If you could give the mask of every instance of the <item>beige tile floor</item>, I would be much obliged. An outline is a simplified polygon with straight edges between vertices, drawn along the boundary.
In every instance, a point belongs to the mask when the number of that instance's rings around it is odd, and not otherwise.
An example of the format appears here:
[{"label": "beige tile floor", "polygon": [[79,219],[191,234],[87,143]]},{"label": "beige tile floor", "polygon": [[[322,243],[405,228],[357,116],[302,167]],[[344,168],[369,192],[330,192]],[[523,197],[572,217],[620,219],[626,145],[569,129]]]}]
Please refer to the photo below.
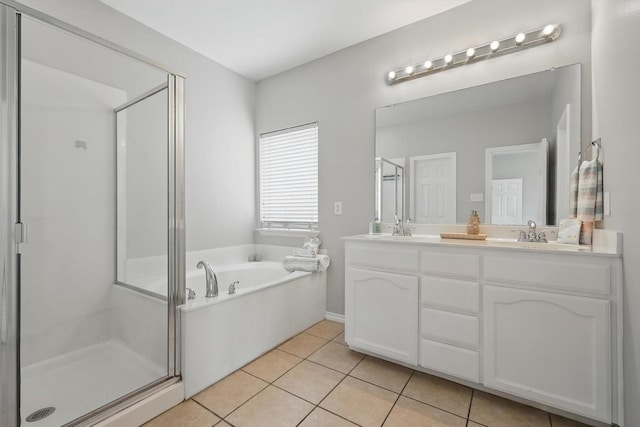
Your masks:
[{"label": "beige tile floor", "polygon": [[579,427],[584,425],[543,411],[482,392],[436,377],[352,351],[345,345],[343,324],[324,320],[267,353],[203,391],[145,424],[146,427],[201,427],[224,426],[249,427],[286,427],[290,426],[315,427],[383,426],[388,427]]}]

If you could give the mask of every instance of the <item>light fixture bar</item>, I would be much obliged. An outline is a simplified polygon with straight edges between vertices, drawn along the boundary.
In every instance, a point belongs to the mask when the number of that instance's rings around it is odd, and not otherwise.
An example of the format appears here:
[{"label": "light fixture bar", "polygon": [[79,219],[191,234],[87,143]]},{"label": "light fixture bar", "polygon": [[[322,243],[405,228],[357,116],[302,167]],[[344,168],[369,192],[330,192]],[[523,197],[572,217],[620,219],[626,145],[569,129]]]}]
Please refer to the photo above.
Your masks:
[{"label": "light fixture bar", "polygon": [[429,59],[418,64],[410,65],[388,72],[385,77],[388,84],[392,85],[461,66],[521,51],[557,40],[561,34],[561,26],[550,24],[544,27],[527,32],[522,32],[503,39],[494,40],[488,43],[453,53],[447,54],[439,58]]}]

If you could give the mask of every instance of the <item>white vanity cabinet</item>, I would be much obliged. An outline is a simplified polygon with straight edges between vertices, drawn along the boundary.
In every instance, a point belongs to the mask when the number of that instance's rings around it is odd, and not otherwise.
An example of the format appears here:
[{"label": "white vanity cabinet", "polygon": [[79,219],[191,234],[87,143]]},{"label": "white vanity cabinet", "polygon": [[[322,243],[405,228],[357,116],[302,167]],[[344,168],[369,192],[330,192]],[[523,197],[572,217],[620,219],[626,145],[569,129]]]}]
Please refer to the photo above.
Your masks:
[{"label": "white vanity cabinet", "polygon": [[417,304],[419,291],[417,273],[418,261],[417,252],[394,247],[389,254],[384,248],[359,247],[347,254],[348,262],[346,273],[346,279],[349,284],[345,290],[345,311],[351,320],[345,324],[345,339],[353,346],[379,355],[409,364],[417,364],[418,344],[418,313]]},{"label": "white vanity cabinet", "polygon": [[450,243],[436,239],[403,239],[356,237],[346,238],[345,339],[351,348],[408,364],[417,369],[459,379],[464,384],[509,394],[537,404],[600,421],[622,425],[622,403],[621,258],[619,254],[582,252],[558,249],[532,249],[500,246],[487,243]]}]

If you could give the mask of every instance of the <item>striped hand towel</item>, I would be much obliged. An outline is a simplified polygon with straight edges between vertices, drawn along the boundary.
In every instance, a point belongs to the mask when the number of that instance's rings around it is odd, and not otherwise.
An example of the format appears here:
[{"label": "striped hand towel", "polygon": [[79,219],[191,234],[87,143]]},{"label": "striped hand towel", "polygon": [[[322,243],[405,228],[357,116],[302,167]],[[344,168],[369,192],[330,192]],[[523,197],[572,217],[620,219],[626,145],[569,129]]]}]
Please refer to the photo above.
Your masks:
[{"label": "striped hand towel", "polygon": [[577,218],[583,220],[583,222],[593,222],[603,219],[603,170],[602,163],[597,159],[583,162],[579,170],[578,194],[577,203]]},{"label": "striped hand towel", "polygon": [[579,176],[579,166],[576,167],[571,174],[570,179],[570,189],[569,212],[569,217],[573,219],[577,218],[578,198]]}]

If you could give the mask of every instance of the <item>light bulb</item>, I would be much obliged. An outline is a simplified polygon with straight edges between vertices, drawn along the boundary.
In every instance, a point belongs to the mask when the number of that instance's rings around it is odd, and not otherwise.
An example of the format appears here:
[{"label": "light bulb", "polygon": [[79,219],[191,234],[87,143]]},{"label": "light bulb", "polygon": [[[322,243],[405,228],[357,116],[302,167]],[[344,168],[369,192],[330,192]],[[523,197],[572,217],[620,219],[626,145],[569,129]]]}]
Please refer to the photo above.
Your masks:
[{"label": "light bulb", "polygon": [[424,62],[424,68],[428,70],[429,69],[431,69],[433,65],[431,61],[429,60],[428,60]]},{"label": "light bulb", "polygon": [[490,47],[491,51],[493,52],[497,51],[500,46],[500,42],[496,40],[491,42]]},{"label": "light bulb", "polygon": [[411,74],[413,73],[414,69],[414,67],[412,66],[408,66],[405,68],[405,72],[410,75]]},{"label": "light bulb", "polygon": [[388,74],[388,79],[391,80],[395,79],[396,75],[397,74],[393,71],[390,71]]},{"label": "light bulb", "polygon": [[520,33],[516,35],[515,40],[516,44],[522,44],[525,40],[526,36],[524,33]]},{"label": "light bulb", "polygon": [[543,30],[543,35],[546,37],[552,36],[556,29],[556,28],[554,25],[550,24],[546,26],[545,26]]},{"label": "light bulb", "polygon": [[466,56],[470,59],[474,57],[475,53],[475,49],[473,48],[468,48],[466,52]]},{"label": "light bulb", "polygon": [[447,65],[452,63],[453,59],[453,56],[450,54],[448,54],[444,57],[444,61]]}]

